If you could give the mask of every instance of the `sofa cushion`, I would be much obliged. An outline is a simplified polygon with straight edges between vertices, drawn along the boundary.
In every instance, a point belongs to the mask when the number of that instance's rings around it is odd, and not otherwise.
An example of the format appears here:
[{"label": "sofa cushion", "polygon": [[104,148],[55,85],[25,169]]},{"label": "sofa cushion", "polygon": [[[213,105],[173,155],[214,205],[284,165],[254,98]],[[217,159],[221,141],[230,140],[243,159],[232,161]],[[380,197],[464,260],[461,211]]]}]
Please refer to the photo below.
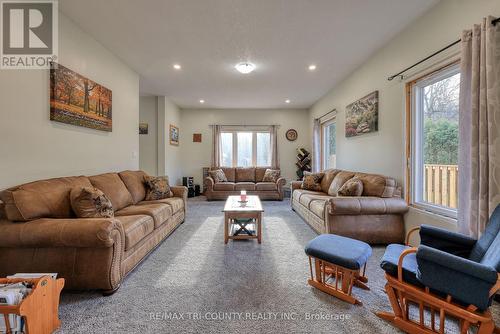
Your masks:
[{"label": "sofa cushion", "polygon": [[235,184],[234,190],[244,190],[251,191],[255,190],[255,183],[253,182],[239,182]]},{"label": "sofa cushion", "polygon": [[[383,256],[381,260],[380,267],[388,274],[392,276],[397,278],[398,272],[398,264],[399,258],[402,252],[410,247],[398,244],[391,244],[387,246],[387,247]],[[402,273],[404,281],[418,286],[423,286],[417,278],[417,273],[418,267],[415,253],[411,253],[406,256],[403,260],[403,269]]]},{"label": "sofa cushion", "polygon": [[172,213],[174,214],[181,210],[185,209],[184,208],[185,203],[183,199],[179,197],[171,197],[169,198],[152,201],[144,201],[137,204],[139,205],[158,204],[158,203],[165,204],[169,205],[172,209]]},{"label": "sofa cushion", "polygon": [[266,169],[265,175],[264,176],[262,180],[262,182],[277,182],[280,176],[280,170],[278,169]]},{"label": "sofa cushion", "polygon": [[137,244],[145,237],[151,233],[154,229],[154,222],[153,218],[147,215],[133,215],[131,216],[121,216],[116,218],[121,222],[124,229],[125,237],[125,251],[129,250]]},{"label": "sofa cushion", "polygon": [[40,218],[69,218],[74,217],[70,201],[70,192],[73,187],[92,187],[92,185],[87,177],[83,176],[77,176],[75,177],[67,177],[44,180],[37,181],[21,185],[5,190],[0,193],[0,198],[4,203],[4,210],[7,218],[12,221],[27,221]]},{"label": "sofa cushion", "polygon": [[374,174],[356,173],[355,177],[359,178],[363,183],[363,196],[369,196],[386,197],[384,198],[392,197],[395,195],[397,184],[396,180],[392,178]]},{"label": "sofa cushion", "polygon": [[213,187],[213,190],[216,191],[233,191],[235,186],[235,183],[233,182],[222,182],[220,183],[215,183]]},{"label": "sofa cushion", "polygon": [[114,215],[113,207],[111,202],[102,191],[94,187],[74,187],[70,193],[70,200],[72,209],[78,218],[112,218]]},{"label": "sofa cushion", "polygon": [[304,175],[301,187],[304,189],[308,190],[321,192],[321,181],[324,175],[324,173],[318,173],[304,172]]},{"label": "sofa cushion", "polygon": [[331,196],[337,196],[339,190],[344,184],[348,180],[352,178],[355,174],[354,172],[344,171],[340,171],[340,172],[336,174],[331,183],[327,193]]},{"label": "sofa cushion", "polygon": [[363,193],[363,185],[362,181],[358,178],[354,177],[346,182],[339,190],[338,193],[339,196],[361,196]]},{"label": "sofa cushion", "polygon": [[159,177],[145,176],[146,193],[145,200],[148,201],[157,200],[171,197],[173,195],[169,185],[168,177]]},{"label": "sofa cushion", "polygon": [[213,169],[215,170],[210,170],[209,173],[210,177],[214,180],[214,183],[224,182],[228,182],[228,180],[223,170],[221,169]]},{"label": "sofa cushion", "polygon": [[133,200],[132,196],[123,182],[120,178],[117,173],[107,173],[89,177],[90,181],[94,187],[99,189],[111,200],[114,210],[116,211],[133,204]]},{"label": "sofa cushion", "polygon": [[312,194],[303,194],[300,198],[299,202],[306,207],[309,208],[312,201],[317,200],[327,200],[331,198],[331,197],[325,194],[321,193],[314,193]]},{"label": "sofa cushion", "polygon": [[310,211],[320,218],[323,219],[325,218],[325,209],[327,201],[328,200],[326,200],[315,199],[310,202],[309,207]]},{"label": "sofa cushion", "polygon": [[331,205],[332,214],[341,215],[360,215],[358,214],[371,215],[396,214],[405,214],[408,210],[408,206],[405,200],[398,198],[391,198],[369,197],[361,196],[363,197],[331,197],[330,201]]},{"label": "sofa cushion", "polygon": [[326,195],[326,194],[319,192],[312,191],[303,189],[295,189],[293,192],[293,199],[300,202],[300,197],[305,194],[322,195]]},{"label": "sofa cushion", "polygon": [[224,173],[226,177],[228,182],[236,182],[235,179],[235,168],[231,167],[220,167]]},{"label": "sofa cushion", "polygon": [[260,191],[276,191],[277,189],[277,184],[273,182],[260,182],[255,184],[255,190]]},{"label": "sofa cushion", "polygon": [[256,177],[255,176],[255,169],[254,167],[251,167],[247,168],[235,168],[235,182],[255,182]]},{"label": "sofa cushion", "polygon": [[124,216],[143,215],[147,215],[153,218],[155,226],[155,230],[157,228],[167,221],[172,215],[172,208],[170,205],[163,203],[145,203],[141,204],[141,202],[136,205],[132,205],[115,212],[115,217]]},{"label": "sofa cushion", "polygon": [[324,170],[324,176],[321,181],[321,191],[325,193],[328,193],[329,188],[334,178],[340,171],[341,170],[335,169],[327,169],[329,170]]},{"label": "sofa cushion", "polygon": [[256,167],[255,170],[255,183],[262,182],[265,174],[266,170],[270,168],[271,167]]},{"label": "sofa cushion", "polygon": [[145,199],[146,193],[146,188],[144,183],[145,177],[148,175],[143,171],[132,171],[126,170],[128,171],[123,171],[119,173],[118,172],[119,176],[122,180],[131,194],[133,199],[133,203],[135,204]]}]

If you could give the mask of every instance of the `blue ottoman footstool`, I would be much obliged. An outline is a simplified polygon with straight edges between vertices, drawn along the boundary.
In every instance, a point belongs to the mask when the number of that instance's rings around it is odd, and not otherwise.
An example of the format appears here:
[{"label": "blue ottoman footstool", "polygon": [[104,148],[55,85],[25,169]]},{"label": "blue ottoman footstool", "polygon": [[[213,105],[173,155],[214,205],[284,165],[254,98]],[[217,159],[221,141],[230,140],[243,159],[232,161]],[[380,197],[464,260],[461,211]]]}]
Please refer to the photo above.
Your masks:
[{"label": "blue ottoman footstool", "polygon": [[324,234],[315,238],[308,243],[305,248],[305,253],[309,256],[310,271],[311,277],[307,282],[312,286],[324,292],[339,298],[352,304],[362,304],[360,301],[352,296],[352,289],[353,285],[369,290],[366,284],[368,280],[365,275],[366,269],[366,262],[372,253],[372,249],[367,243],[353,239],[331,234]]}]

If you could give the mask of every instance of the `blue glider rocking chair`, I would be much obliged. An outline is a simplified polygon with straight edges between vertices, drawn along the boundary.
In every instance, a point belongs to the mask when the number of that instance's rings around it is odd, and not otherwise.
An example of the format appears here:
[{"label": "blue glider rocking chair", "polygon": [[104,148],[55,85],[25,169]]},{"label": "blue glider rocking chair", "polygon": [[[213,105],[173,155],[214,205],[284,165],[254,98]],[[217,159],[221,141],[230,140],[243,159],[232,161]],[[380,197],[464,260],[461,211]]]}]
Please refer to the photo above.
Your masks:
[{"label": "blue glider rocking chair", "polygon": [[[500,333],[500,329],[496,327],[489,309],[493,298],[500,288],[500,205],[498,205],[492,215],[484,233],[479,240],[455,233],[426,225],[410,230],[405,245],[392,244],[388,246],[381,262],[381,267],[386,273],[387,282],[385,287],[393,312],[378,312],[378,316],[386,320],[407,333],[420,334],[445,333],[445,320],[449,318],[457,319],[461,334],[468,333],[469,329],[476,328],[478,334]],[[421,245],[417,248],[408,247],[409,235],[420,229]],[[410,312],[410,305],[414,306],[415,312]]]}]

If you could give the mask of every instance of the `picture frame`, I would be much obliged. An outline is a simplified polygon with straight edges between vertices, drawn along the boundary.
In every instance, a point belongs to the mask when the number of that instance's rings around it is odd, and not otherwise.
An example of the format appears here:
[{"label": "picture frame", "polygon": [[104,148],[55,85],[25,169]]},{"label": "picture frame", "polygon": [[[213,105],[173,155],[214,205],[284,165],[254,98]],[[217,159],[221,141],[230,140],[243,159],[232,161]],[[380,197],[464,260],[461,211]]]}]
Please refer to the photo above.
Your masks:
[{"label": "picture frame", "polygon": [[58,63],[52,62],[50,69],[50,120],[53,121],[108,132],[112,132],[112,91],[88,78]]},{"label": "picture frame", "polygon": [[193,136],[193,142],[200,143],[202,142],[202,134],[200,133],[194,133]]},{"label": "picture frame", "polygon": [[148,133],[148,123],[139,123],[139,134],[142,135],[147,135]]},{"label": "picture frame", "polygon": [[378,116],[379,94],[378,90],[373,92],[350,104],[346,108],[345,133],[345,137],[353,137],[369,133],[378,131]]},{"label": "picture frame", "polygon": [[170,145],[178,146],[179,144],[179,129],[177,126],[170,124],[169,129],[169,139]]}]

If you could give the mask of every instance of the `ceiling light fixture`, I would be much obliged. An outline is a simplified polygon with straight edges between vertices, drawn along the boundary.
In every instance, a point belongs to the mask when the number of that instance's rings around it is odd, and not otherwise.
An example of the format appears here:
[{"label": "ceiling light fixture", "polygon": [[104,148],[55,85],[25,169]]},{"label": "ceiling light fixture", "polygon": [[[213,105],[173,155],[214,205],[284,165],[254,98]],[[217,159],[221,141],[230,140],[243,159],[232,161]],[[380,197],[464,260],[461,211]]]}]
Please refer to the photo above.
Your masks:
[{"label": "ceiling light fixture", "polygon": [[235,68],[236,70],[243,74],[247,74],[250,73],[255,70],[256,66],[252,63],[248,62],[242,62],[237,64],[236,63]]},{"label": "ceiling light fixture", "polygon": [[180,64],[174,64],[173,67],[174,69],[179,70],[182,68]]},{"label": "ceiling light fixture", "polygon": [[285,103],[289,104],[291,102],[288,98],[287,100],[286,98]]},{"label": "ceiling light fixture", "polygon": [[205,103],[205,100],[201,99],[198,101],[202,104]]},{"label": "ceiling light fixture", "polygon": [[312,71],[316,70],[316,65],[312,64],[311,65],[310,64],[308,68],[311,72]]}]

